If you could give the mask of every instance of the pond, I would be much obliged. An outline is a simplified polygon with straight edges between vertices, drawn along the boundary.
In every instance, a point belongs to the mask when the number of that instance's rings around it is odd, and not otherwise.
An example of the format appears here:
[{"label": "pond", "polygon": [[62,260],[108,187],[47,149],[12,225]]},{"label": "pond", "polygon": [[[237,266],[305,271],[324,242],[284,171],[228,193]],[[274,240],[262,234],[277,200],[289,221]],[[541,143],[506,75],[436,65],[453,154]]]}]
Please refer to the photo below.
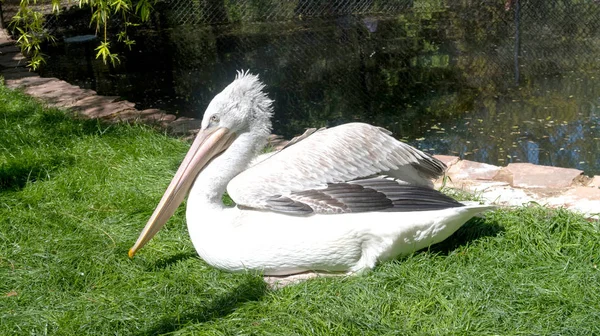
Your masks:
[{"label": "pond", "polygon": [[429,153],[456,155],[466,159],[500,165],[516,161],[582,169],[588,174],[600,174],[600,35],[595,31],[586,31],[582,38],[555,38],[564,34],[549,21],[543,25],[523,25],[519,29],[519,43],[515,38],[516,31],[512,13],[507,13],[492,24],[484,17],[455,14],[447,8],[439,11],[414,11],[392,16],[343,16],[325,20],[305,19],[285,22],[219,25],[182,25],[171,28],[155,29],[139,28],[135,33],[136,45],[130,50],[122,50],[120,64],[114,68],[94,59],[92,43],[60,43],[44,50],[50,57],[41,75],[61,78],[104,95],[118,95],[137,104],[138,108],[159,108],[180,116],[200,118],[211,98],[231,81],[237,69],[248,69],[260,75],[275,103],[274,132],[289,137],[301,133],[308,127],[330,126],[351,121],[364,121],[390,129],[399,138]]}]

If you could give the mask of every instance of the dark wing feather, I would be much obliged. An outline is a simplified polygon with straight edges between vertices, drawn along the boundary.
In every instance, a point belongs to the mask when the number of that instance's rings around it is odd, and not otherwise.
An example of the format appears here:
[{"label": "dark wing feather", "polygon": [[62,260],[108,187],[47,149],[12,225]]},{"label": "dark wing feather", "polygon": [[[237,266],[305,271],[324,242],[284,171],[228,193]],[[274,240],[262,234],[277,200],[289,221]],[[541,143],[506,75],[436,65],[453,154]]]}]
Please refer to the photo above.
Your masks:
[{"label": "dark wing feather", "polygon": [[267,208],[273,211],[299,215],[304,215],[312,213],[352,213],[374,211],[389,211],[400,212],[438,210],[464,205],[436,190],[430,188],[400,184],[392,179],[377,177],[379,178],[364,179],[341,183],[328,184],[324,189],[295,192],[287,196],[274,196],[267,201]]}]

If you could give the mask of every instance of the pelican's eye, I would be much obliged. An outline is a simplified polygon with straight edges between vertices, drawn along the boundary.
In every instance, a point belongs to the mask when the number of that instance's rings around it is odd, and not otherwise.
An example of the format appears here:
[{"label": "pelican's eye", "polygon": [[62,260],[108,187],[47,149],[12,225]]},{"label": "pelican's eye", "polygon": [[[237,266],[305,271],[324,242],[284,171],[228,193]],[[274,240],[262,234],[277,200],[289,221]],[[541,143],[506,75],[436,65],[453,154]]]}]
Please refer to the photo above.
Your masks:
[{"label": "pelican's eye", "polygon": [[219,122],[219,116],[215,114],[216,115],[212,115],[210,118],[210,121],[215,123]]}]

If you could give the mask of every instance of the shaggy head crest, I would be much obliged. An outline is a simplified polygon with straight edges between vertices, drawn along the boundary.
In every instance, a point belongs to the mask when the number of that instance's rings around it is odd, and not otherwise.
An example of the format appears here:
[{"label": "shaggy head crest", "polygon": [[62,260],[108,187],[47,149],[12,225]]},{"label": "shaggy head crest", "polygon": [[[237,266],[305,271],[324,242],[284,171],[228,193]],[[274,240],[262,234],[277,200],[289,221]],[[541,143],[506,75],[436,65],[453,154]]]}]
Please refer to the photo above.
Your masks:
[{"label": "shaggy head crest", "polygon": [[[216,96],[210,104],[205,115],[205,119],[216,113],[224,119],[231,117],[232,127],[235,123],[241,129],[246,129],[246,127],[252,127],[263,132],[270,132],[271,124],[270,119],[273,113],[272,101],[264,91],[265,86],[260,80],[258,75],[251,74],[248,70],[240,70],[237,74],[233,82],[226,87],[223,91]],[[209,123],[209,119],[202,122],[206,128]]]}]

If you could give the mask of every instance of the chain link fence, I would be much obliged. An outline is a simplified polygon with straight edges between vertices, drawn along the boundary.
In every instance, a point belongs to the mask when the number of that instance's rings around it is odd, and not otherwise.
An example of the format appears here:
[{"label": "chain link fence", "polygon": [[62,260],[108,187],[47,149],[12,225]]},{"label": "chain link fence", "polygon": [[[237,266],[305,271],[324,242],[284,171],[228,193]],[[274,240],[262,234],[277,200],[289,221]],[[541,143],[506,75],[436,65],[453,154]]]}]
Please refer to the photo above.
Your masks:
[{"label": "chain link fence", "polygon": [[[377,114],[377,108],[367,101],[394,95],[404,104],[413,103],[409,96],[419,96],[428,91],[451,90],[452,85],[491,91],[510,87],[522,76],[567,72],[572,70],[597,68],[600,63],[600,0],[277,0],[166,0],[158,2],[151,26],[161,27],[165,33],[148,35],[148,27],[141,27],[137,36],[138,46],[151,50],[168,49],[178,97],[199,83],[197,79],[218,71],[229,74],[235,69],[243,67],[266,73],[279,73],[270,82],[285,81],[291,106],[301,106],[301,102],[319,95],[319,89],[308,90],[305,82],[314,82],[316,78],[335,77],[343,83],[345,98],[356,97],[367,114]],[[89,9],[64,11],[60,16],[50,14],[50,7],[39,1],[36,5],[46,14],[46,29],[59,37],[81,33],[82,29],[94,30],[89,25]],[[5,21],[17,11],[19,0],[4,0],[3,7]],[[63,9],[76,2],[63,0]],[[208,97],[214,92],[203,92],[200,97]],[[377,87],[384,80],[388,87]],[[80,24],[75,24],[74,19],[79,15]],[[463,73],[456,78],[457,68]]]},{"label": "chain link fence", "polygon": [[[166,36],[144,38],[148,27],[139,28],[138,44],[153,49],[168,48],[175,72],[181,72],[183,79],[203,68],[207,74],[219,69],[250,67],[267,73],[275,68],[291,81],[303,83],[307,78],[333,76],[344,77],[361,100],[382,94],[383,89],[368,87],[377,81],[371,77],[384,77],[390,83],[403,82],[403,90],[437,90],[448,83],[443,80],[448,67],[462,69],[464,74],[457,79],[465,86],[492,90],[500,86],[507,87],[528,74],[549,74],[574,70],[597,68],[600,63],[600,0],[303,0],[164,0],[157,3],[154,18],[149,26],[170,27]],[[48,3],[40,1],[30,5],[46,14],[45,29],[59,37],[72,35],[94,33],[89,24],[89,9],[64,11],[76,1],[63,0],[63,14],[54,16]],[[2,6],[4,21],[8,22],[18,9],[20,0],[4,0]],[[263,65],[260,57],[252,57],[262,52],[269,62]],[[79,16],[79,25],[73,22]]]},{"label": "chain link fence", "polygon": [[170,11],[172,23],[181,24],[218,24],[238,22],[257,22],[280,21],[311,17],[330,17],[353,14],[371,14],[378,13],[388,15],[396,14],[413,6],[413,0],[390,0],[386,1],[366,0],[336,0],[332,1],[316,0],[304,0],[292,1],[288,0],[278,1],[274,0],[244,1],[202,0],[167,0],[166,4]]},{"label": "chain link fence", "polygon": [[[430,121],[462,120],[467,111],[489,111],[492,116],[503,92],[514,90],[531,91],[535,80],[537,90],[553,91],[555,83],[546,83],[543,79],[570,73],[600,70],[600,0],[281,0],[168,0],[158,3],[150,26],[132,27],[131,32],[136,42],[133,52],[123,49],[121,65],[114,69],[95,60],[92,69],[73,70],[73,47],[62,63],[60,56],[53,53],[45,71],[52,76],[74,76],[66,79],[86,86],[85,74],[95,76],[93,88],[102,94],[122,96],[143,108],[156,107],[186,116],[200,117],[209,101],[232,77],[237,69],[253,69],[268,85],[269,94],[275,101],[274,130],[288,137],[301,133],[304,128],[357,120],[383,125],[399,135],[416,138],[425,134],[427,139],[437,139]],[[546,105],[560,106],[562,121],[578,121],[586,118],[574,103],[578,99],[588,100],[587,105],[597,107],[597,84],[585,81],[577,82],[578,90],[572,99],[547,95],[520,108],[537,110],[536,119],[543,120],[548,117]],[[89,27],[89,10],[83,9],[79,15],[74,9],[59,16],[47,15],[46,28],[60,38],[82,33],[80,27]],[[465,141],[451,141],[451,136],[442,133],[435,144],[417,143],[423,149],[442,148],[442,152],[466,155],[476,150]],[[503,148],[520,148],[521,154],[510,153],[510,157],[526,157],[528,161],[540,163],[534,159],[539,153],[530,142],[522,144],[516,130],[503,137]],[[512,129],[517,117],[501,118],[494,116],[480,124]],[[507,158],[498,144],[474,159],[490,163],[489,157]],[[582,132],[583,126],[575,122],[567,124],[555,139]],[[3,7],[6,22],[7,15],[18,1],[5,0]],[[544,136],[545,127],[519,131]],[[576,164],[562,164],[572,167],[595,158],[572,158]],[[494,130],[477,128],[474,132],[482,138]],[[595,143],[588,141],[576,144],[581,148]],[[81,23],[75,26],[73,19],[79,16]],[[600,135],[585,135],[586,140]],[[553,143],[549,147],[564,147]]]},{"label": "chain link fence", "polygon": [[[319,95],[322,88],[301,94],[309,86],[305,82],[316,82],[318,78],[335,77],[345,93],[343,97],[349,106],[364,105],[366,110],[378,109],[363,102],[376,100],[391,101],[380,95],[394,96],[404,103],[414,103],[410,96],[423,96],[422,92],[450,90],[452,86],[470,87],[491,91],[513,87],[520,76],[547,75],[581,69],[597,69],[600,65],[600,1],[487,0],[469,1],[267,1],[238,1],[226,6],[223,1],[190,1],[172,0],[165,4],[165,14],[174,30],[168,38],[177,78],[181,78],[182,93],[200,82],[193,79],[222,70],[224,76],[241,67],[249,67],[263,73],[277,73],[269,82],[282,82],[292,101],[287,107],[297,107]],[[375,87],[382,79],[391,85],[386,88]],[[448,68],[459,69],[463,73],[459,76]],[[423,105],[415,98],[414,105]]]},{"label": "chain link fence", "polygon": [[[49,1],[36,1],[28,5],[32,8],[32,9],[43,14],[44,18],[42,25],[45,30],[52,32],[56,30],[59,24],[58,20],[58,16],[53,14],[52,7]],[[4,28],[9,28],[10,21],[18,13],[20,6],[20,0],[0,0],[0,21],[4,22]],[[59,7],[63,10],[76,6],[75,1],[67,0],[60,0],[61,5]]]}]

